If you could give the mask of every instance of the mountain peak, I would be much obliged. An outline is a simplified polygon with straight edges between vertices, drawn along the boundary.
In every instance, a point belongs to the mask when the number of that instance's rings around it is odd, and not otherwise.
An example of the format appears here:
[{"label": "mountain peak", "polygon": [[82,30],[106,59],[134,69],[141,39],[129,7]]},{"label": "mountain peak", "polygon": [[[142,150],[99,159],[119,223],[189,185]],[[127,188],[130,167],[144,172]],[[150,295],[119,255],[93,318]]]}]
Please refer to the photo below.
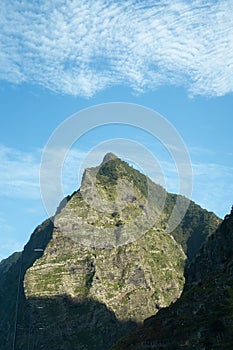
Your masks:
[{"label": "mountain peak", "polygon": [[[172,236],[165,231],[167,219],[172,211],[178,195],[168,194],[165,190],[115,155],[109,152],[105,156],[101,164],[85,170],[80,189],[63,200],[54,218],[54,223],[49,219],[37,228],[31,237],[22,254],[13,256],[0,264],[0,349],[12,350],[12,338],[15,342],[15,348],[26,347],[30,342],[36,348],[63,350],[74,348],[90,350],[107,350],[120,338],[136,330],[136,322],[141,325],[143,320],[157,313],[159,309],[167,307],[179,297],[183,289],[184,279],[185,252],[192,252],[194,257],[208,234],[219,222],[217,217],[191,202],[184,219]],[[166,348],[167,341],[155,343],[149,338],[148,343],[143,343],[140,337],[139,344],[130,346],[138,349],[159,346]],[[202,316],[202,307],[200,302],[200,308],[191,310],[184,318],[190,323],[190,314],[193,318],[195,314]],[[228,246],[231,247],[232,237],[225,229],[228,240]],[[14,313],[16,299],[18,312],[16,323]],[[226,219],[227,229],[232,220]],[[221,243],[219,239],[216,245],[221,249]],[[172,314],[172,320],[176,320],[176,315]],[[179,197],[183,204],[185,197]],[[219,304],[219,300],[215,299],[215,305]],[[155,330],[159,333],[160,325]],[[107,340],[105,333],[110,335]],[[162,200],[166,196],[165,204]]]},{"label": "mountain peak", "polygon": [[106,154],[103,159],[102,164],[103,164],[111,160],[115,160],[119,158],[114,154],[115,153],[110,152],[106,153]]}]

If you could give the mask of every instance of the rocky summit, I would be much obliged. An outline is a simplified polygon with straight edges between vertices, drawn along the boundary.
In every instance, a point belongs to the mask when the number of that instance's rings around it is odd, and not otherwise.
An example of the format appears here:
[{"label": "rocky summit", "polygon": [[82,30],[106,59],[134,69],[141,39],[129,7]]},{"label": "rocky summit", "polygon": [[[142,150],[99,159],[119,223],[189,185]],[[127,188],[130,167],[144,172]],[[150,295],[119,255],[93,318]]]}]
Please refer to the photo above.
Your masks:
[{"label": "rocky summit", "polygon": [[[208,242],[214,237],[212,233],[222,221],[214,215],[191,201],[185,216],[175,230],[169,234],[166,229],[168,219],[179,197],[180,208],[187,203],[187,199],[178,195],[167,193],[164,189],[111,153],[107,153],[99,167],[85,169],[80,189],[62,201],[55,216],[42,223],[33,233],[23,252],[15,254],[0,263],[0,350],[21,349],[106,350],[118,342],[120,338],[128,335],[127,342],[119,343],[114,349],[126,349],[157,348],[157,339],[162,345],[163,338],[157,338],[153,333],[154,321],[156,332],[160,329],[161,321],[154,320],[154,314],[162,315],[171,309],[171,316],[182,292],[185,281],[184,273],[190,286],[186,295],[191,295],[193,286],[198,277],[203,284],[203,278],[201,271],[204,251],[208,255],[207,248],[199,249],[208,237]],[[145,319],[144,326],[151,330],[153,337],[148,337],[146,328],[141,328]],[[192,309],[196,314],[203,309],[199,301],[200,309]],[[179,313],[185,314],[186,303]],[[197,293],[194,298],[201,298],[201,293]],[[173,318],[169,316],[167,328]],[[145,331],[143,338],[137,336]],[[200,268],[194,267],[197,261]],[[200,255],[194,260],[200,249]]]}]

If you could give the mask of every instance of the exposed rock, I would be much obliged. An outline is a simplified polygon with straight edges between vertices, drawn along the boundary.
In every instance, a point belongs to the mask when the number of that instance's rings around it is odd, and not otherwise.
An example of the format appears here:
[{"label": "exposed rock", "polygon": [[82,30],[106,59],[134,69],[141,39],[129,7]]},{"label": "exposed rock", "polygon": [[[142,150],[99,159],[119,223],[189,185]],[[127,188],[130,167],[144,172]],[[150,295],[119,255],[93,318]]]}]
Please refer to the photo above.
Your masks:
[{"label": "exposed rock", "polygon": [[143,326],[130,336],[123,339],[110,349],[115,350],[140,349],[204,349],[202,350],[232,349],[233,339],[233,228],[233,212],[230,213],[215,232],[208,239],[201,249],[199,254],[191,265],[186,271],[187,277],[186,287],[180,299],[169,307],[158,312],[155,316],[145,320]]}]

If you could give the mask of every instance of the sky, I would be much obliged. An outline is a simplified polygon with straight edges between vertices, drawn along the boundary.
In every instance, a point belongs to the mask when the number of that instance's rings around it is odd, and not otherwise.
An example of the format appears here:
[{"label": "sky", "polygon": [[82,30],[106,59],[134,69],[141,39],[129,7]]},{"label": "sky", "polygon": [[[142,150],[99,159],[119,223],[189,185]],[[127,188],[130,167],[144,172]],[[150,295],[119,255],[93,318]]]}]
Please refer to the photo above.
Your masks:
[{"label": "sky", "polygon": [[[126,102],[144,106],[160,114],[179,134],[189,153],[193,174],[193,188],[191,198],[201,206],[223,218],[231,210],[233,187],[233,121],[232,117],[233,103],[233,2],[228,0],[152,1],[76,0],[33,1],[19,0],[2,0],[0,12],[0,234],[0,260],[23,248],[36,226],[48,217],[41,194],[40,181],[41,160],[48,141],[55,130],[73,115],[92,106],[114,102]],[[179,193],[178,177],[175,164],[165,145],[149,134],[131,125],[104,125],[87,132],[70,147],[62,169],[62,183],[64,195],[70,194],[79,187],[84,166],[92,166],[100,163],[105,151],[112,151],[112,139],[122,145],[128,140],[135,142],[151,152],[160,165],[164,178],[164,186],[168,191]],[[157,181],[156,174],[143,153],[138,152],[138,157],[143,164],[143,171]],[[90,160],[87,155],[96,150],[95,157]]]}]

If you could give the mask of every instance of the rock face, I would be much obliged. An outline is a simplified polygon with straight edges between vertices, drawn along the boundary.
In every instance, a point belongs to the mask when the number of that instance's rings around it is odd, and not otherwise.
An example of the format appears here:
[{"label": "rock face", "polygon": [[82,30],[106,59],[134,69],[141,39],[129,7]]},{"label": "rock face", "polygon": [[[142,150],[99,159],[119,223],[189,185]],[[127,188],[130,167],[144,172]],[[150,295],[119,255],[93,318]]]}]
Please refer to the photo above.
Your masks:
[{"label": "rock face", "polygon": [[[32,334],[38,338],[37,346],[43,345],[52,349],[51,338],[50,323],[54,323],[56,337],[54,348],[64,349],[63,339],[65,335],[64,323],[75,330],[76,348],[95,349],[106,349],[121,335],[131,330],[135,322],[139,323],[162,307],[166,306],[179,297],[184,283],[183,275],[184,253],[172,237],[155,230],[151,230],[138,242],[130,245],[117,248],[99,250],[82,247],[55,231],[52,239],[48,245],[43,256],[27,271],[24,282],[24,288],[26,296],[30,303],[33,322]],[[101,330],[110,331],[111,339],[105,339]],[[67,301],[74,305],[75,314],[71,314]],[[82,336],[84,331],[89,337],[90,346]],[[77,314],[81,316],[82,322],[77,318]],[[60,343],[56,343],[60,333],[60,339]],[[38,337],[42,333],[43,339]],[[82,308],[86,309],[83,315]],[[103,310],[105,306],[105,317]],[[74,341],[71,336],[70,341]]]},{"label": "rock face", "polygon": [[228,349],[232,349],[233,341],[233,230],[233,210],[225,219],[216,231],[208,239],[201,249],[197,257],[186,271],[187,279],[185,290],[179,300],[169,307],[161,311],[155,316],[144,321],[144,325],[133,334],[122,340],[112,348],[112,350],[137,349]]},{"label": "rock face", "polygon": [[[221,222],[214,214],[210,213],[191,202],[185,217],[171,236],[165,229],[167,220],[170,215],[178,195],[167,194],[164,189],[110,153],[106,155],[100,167],[86,169],[80,189],[61,203],[53,222],[49,220],[42,224],[33,234],[24,251],[0,263],[0,307],[1,331],[0,349],[11,350],[13,338],[15,349],[65,349],[100,350],[109,349],[119,338],[130,333],[147,318],[155,314],[162,308],[167,307],[178,299],[184,286],[184,265],[189,265],[208,235]],[[188,200],[179,196],[181,205]],[[10,287],[12,291],[11,296],[7,297],[7,292]],[[4,306],[6,299],[8,306]]]},{"label": "rock face", "polygon": [[81,301],[88,299],[94,300],[104,304],[113,311],[117,318],[121,321],[133,320],[140,323],[147,317],[152,315],[159,308],[167,306],[172,301],[178,298],[183,287],[183,268],[185,256],[182,250],[172,237],[153,229],[137,242],[129,245],[111,249],[93,249],[81,246],[57,232],[53,231],[53,238],[48,245],[42,258],[37,261],[26,273],[24,284],[25,293],[27,298],[52,298],[62,295]]}]

